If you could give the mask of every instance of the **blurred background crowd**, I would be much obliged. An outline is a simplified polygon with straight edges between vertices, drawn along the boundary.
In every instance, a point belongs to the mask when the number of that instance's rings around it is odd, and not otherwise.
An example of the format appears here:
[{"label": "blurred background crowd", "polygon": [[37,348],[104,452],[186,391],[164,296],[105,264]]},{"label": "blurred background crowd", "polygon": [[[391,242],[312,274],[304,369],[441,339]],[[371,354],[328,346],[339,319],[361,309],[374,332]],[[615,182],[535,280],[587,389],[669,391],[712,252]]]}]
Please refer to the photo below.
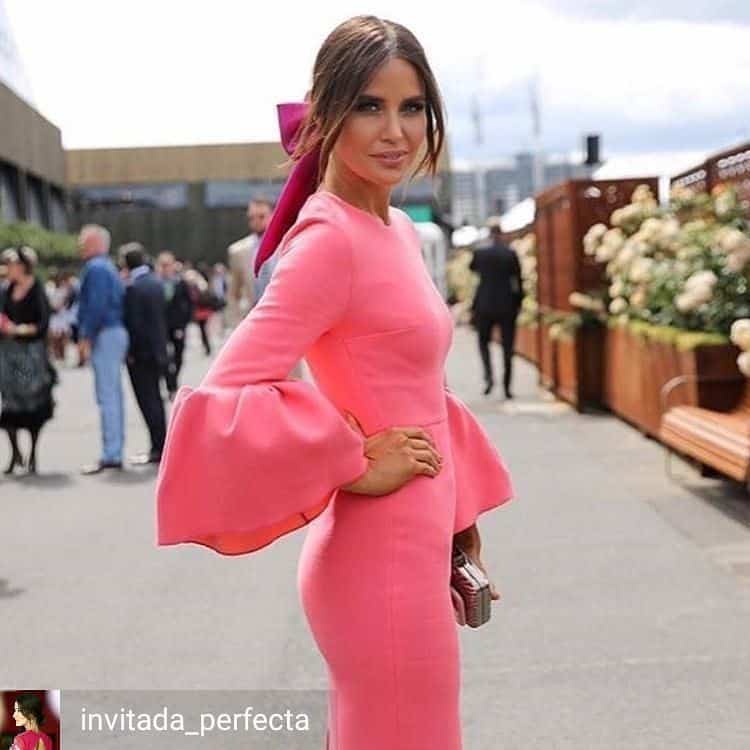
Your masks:
[{"label": "blurred background crowd", "polygon": [[[513,399],[513,359],[520,355],[535,367],[540,388],[580,409],[606,408],[650,435],[733,478],[747,481],[750,459],[747,430],[750,306],[750,135],[745,100],[747,10],[742,3],[570,3],[559,1],[508,4],[501,14],[506,43],[498,44],[491,24],[476,24],[477,13],[454,14],[450,25],[400,9],[430,44],[450,114],[447,140],[435,176],[421,175],[394,191],[393,202],[413,219],[429,274],[460,324],[474,328],[481,393]],[[286,178],[273,103],[303,94],[304,80],[257,76],[255,96],[218,98],[186,112],[177,99],[146,122],[99,121],[80,106],[76,71],[91,72],[89,52],[59,54],[74,73],[56,77],[46,46],[26,42],[36,76],[53,82],[61,128],[37,107],[11,20],[28,36],[37,25],[26,4],[0,1],[0,250],[8,249],[0,266],[6,298],[0,331],[4,352],[1,425],[9,431],[10,469],[34,470],[38,432],[53,410],[49,392],[62,367],[91,365],[102,426],[102,453],[86,472],[121,467],[121,401],[112,362],[122,361],[152,441],[133,461],[159,462],[165,406],[179,384],[187,331],[196,330],[197,351],[209,356],[259,298],[274,270],[273,255],[255,279],[251,270],[254,251]],[[168,40],[183,67],[168,73],[175,91],[189,79],[243,86],[244,74],[226,43],[215,47],[210,77],[175,40]],[[118,86],[137,79],[143,98],[155,84],[151,69],[96,48],[108,62],[98,89],[116,111]],[[329,6],[308,18],[287,53],[296,56],[338,11]],[[237,5],[221,20],[222,32],[240,43],[247,12]],[[643,46],[670,52],[680,64],[653,71],[649,57],[633,53]],[[90,10],[76,3],[48,13],[91,21]],[[137,15],[121,12],[117,23],[140,35]],[[28,430],[32,446],[28,457],[17,448],[17,430]],[[185,11],[183,21],[202,32],[205,19],[200,12]],[[24,403],[13,383],[38,394]],[[154,28],[169,20],[154,8]],[[161,323],[144,326],[146,311]]]},{"label": "blurred background crowd", "polygon": [[[59,369],[91,365],[101,422],[102,451],[99,460],[81,468],[84,475],[122,467],[125,424],[121,372],[125,365],[133,392],[151,438],[148,449],[130,458],[132,464],[159,464],[166,432],[165,398],[173,401],[178,388],[189,326],[196,326],[206,358],[257,302],[264,292],[276,259],[266,264],[265,273],[254,279],[248,270],[273,208],[272,201],[258,196],[246,207],[250,233],[227,248],[227,263],[192,263],[165,249],[151,255],[141,243],[133,240],[112,249],[109,229],[97,224],[84,224],[77,237],[80,267],[40,269],[37,251],[26,245],[6,248],[0,255],[0,425],[8,434],[11,455],[6,474],[22,469],[36,473],[37,443],[43,425],[54,417],[54,388],[59,382]],[[18,432],[29,431],[31,449],[26,456],[21,449]]]}]

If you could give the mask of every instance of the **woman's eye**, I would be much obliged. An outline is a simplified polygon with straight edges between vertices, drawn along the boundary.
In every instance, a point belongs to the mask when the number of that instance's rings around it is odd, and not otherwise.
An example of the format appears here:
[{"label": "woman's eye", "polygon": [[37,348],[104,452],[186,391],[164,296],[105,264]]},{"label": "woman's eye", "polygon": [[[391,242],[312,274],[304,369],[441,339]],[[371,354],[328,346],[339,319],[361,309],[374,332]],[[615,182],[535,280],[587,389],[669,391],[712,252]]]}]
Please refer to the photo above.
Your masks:
[{"label": "woman's eye", "polygon": [[[366,112],[376,112],[379,106],[376,102],[365,102],[359,104],[357,107],[357,111]],[[419,112],[425,109],[425,105],[422,103],[414,103],[406,106],[406,111],[411,112]]]}]

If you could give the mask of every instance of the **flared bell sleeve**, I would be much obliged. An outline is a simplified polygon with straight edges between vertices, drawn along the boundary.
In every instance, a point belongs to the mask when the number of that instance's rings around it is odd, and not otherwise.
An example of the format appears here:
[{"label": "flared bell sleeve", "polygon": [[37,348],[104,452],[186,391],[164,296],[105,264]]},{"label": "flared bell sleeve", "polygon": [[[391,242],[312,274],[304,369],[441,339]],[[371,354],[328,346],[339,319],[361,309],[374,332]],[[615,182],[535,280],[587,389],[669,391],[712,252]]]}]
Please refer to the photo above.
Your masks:
[{"label": "flared bell sleeve", "polygon": [[514,499],[514,492],[509,471],[486,431],[464,403],[446,385],[445,390],[456,491],[456,509],[454,521],[454,533],[460,532],[474,524],[480,514]]},{"label": "flared bell sleeve", "polygon": [[352,262],[348,236],[323,218],[302,220],[285,240],[273,275],[261,299],[230,336],[197,389],[181,386],[174,401],[156,487],[158,544],[200,543],[224,555],[249,553],[310,522],[325,509],[339,489],[365,474],[364,438],[350,426],[341,412],[310,382],[286,378],[317,338],[328,334],[346,314],[350,302]]}]

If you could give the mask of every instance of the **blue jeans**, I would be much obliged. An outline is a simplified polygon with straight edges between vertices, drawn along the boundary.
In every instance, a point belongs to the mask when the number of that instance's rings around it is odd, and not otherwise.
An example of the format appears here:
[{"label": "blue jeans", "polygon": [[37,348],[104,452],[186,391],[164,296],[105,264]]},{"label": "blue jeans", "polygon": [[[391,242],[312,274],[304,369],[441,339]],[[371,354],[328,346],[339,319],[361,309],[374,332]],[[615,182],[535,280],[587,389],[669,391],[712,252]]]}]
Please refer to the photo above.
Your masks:
[{"label": "blue jeans", "polygon": [[102,451],[101,462],[121,462],[124,442],[124,409],[121,371],[129,345],[129,334],[123,326],[110,326],[100,330],[93,342],[91,360],[94,373],[96,398],[99,408],[102,439]]}]

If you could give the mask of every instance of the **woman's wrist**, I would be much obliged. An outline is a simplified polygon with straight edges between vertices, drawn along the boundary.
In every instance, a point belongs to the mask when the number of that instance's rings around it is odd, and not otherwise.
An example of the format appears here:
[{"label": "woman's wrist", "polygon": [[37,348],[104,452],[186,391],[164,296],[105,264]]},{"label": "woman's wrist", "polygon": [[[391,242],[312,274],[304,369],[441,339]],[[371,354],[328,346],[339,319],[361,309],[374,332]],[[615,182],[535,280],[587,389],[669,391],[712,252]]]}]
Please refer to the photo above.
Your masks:
[{"label": "woman's wrist", "polygon": [[481,540],[476,522],[470,526],[454,535],[454,540],[462,549],[467,550],[478,551],[481,546]]},{"label": "woman's wrist", "polygon": [[340,487],[341,490],[362,494],[367,494],[365,490],[367,484],[366,479],[370,471],[370,459],[366,459],[366,466],[365,470],[358,478],[347,484]]},{"label": "woman's wrist", "polygon": [[22,337],[26,337],[34,334],[37,328],[32,324],[22,323],[20,324],[13,324],[11,330],[11,335]]}]

